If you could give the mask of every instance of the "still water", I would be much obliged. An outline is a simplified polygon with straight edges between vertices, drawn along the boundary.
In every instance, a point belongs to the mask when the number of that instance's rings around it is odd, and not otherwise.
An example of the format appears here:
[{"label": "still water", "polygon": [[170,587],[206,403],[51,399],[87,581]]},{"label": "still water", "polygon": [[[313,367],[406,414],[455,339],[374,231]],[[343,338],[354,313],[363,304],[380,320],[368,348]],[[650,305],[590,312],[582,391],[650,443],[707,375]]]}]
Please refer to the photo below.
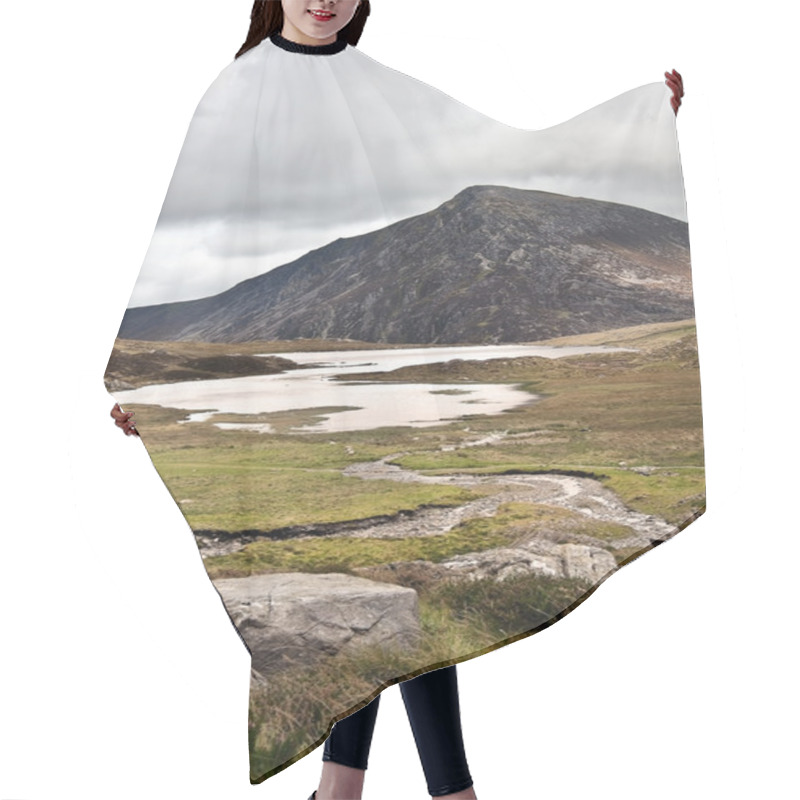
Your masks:
[{"label": "still water", "polygon": [[[519,345],[412,348],[355,351],[276,353],[306,367],[300,370],[272,375],[154,385],[114,394],[121,404],[152,404],[192,411],[187,422],[208,420],[218,413],[255,414],[324,408],[317,420],[291,429],[297,433],[339,432],[393,426],[431,426],[477,414],[497,414],[535,400],[536,396],[511,384],[486,384],[459,382],[446,384],[398,383],[359,381],[359,374],[455,360],[481,361],[529,356],[552,358],[583,354],[620,351],[618,347],[556,347]],[[243,429],[269,433],[273,429],[268,423],[244,423],[218,422],[217,426],[224,429]]]}]

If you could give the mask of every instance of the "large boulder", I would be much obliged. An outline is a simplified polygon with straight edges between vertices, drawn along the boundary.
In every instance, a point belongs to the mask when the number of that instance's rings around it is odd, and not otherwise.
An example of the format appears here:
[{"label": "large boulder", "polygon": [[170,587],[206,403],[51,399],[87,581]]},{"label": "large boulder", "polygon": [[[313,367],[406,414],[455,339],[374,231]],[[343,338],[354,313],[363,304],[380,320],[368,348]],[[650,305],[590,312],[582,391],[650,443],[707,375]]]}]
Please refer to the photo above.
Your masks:
[{"label": "large boulder", "polygon": [[417,593],[413,589],[344,574],[277,573],[213,581],[230,616],[251,651],[253,668],[264,674],[300,663],[307,663],[319,655],[376,646],[400,648],[412,645],[420,633]]}]

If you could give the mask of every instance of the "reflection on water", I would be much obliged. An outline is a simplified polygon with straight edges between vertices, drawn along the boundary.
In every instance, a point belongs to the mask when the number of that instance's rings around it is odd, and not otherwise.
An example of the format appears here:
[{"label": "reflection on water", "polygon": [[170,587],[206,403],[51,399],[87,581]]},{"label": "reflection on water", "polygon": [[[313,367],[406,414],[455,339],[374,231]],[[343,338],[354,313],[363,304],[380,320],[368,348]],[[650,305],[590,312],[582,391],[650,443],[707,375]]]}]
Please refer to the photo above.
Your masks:
[{"label": "reflection on water", "polygon": [[[615,352],[620,348],[590,347],[552,347],[517,345],[499,345],[351,351],[279,353],[301,365],[313,365],[301,370],[271,375],[153,385],[115,394],[121,404],[153,404],[199,412],[190,415],[188,422],[206,420],[218,413],[257,414],[315,409],[324,409],[317,421],[292,428],[293,432],[339,432],[391,426],[430,426],[476,414],[497,414],[535,400],[536,396],[509,384],[452,383],[448,384],[396,383],[357,381],[360,373],[392,370],[402,367],[445,362],[457,359],[473,361],[530,356],[552,358],[598,352]],[[225,429],[242,429],[271,432],[271,426],[264,423],[220,423],[216,426]],[[353,377],[352,381],[335,380],[334,376]],[[331,411],[331,407],[348,408]]]}]

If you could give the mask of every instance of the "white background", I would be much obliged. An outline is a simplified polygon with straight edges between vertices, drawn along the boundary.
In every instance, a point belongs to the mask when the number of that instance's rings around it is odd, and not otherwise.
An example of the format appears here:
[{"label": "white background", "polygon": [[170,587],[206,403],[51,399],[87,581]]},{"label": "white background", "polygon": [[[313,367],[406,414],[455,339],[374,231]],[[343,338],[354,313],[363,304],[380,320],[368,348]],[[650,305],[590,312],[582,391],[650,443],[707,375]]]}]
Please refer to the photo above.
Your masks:
[{"label": "white background", "polygon": [[[794,45],[789,3],[591,2],[376,0],[361,48],[380,61],[420,78],[500,120],[530,129],[553,125],[676,67],[684,75],[687,95],[677,120],[688,208],[701,358],[708,472],[708,513],[674,539],[616,574],[570,616],[537,635],[459,666],[464,735],[479,798],[700,799],[797,798],[796,592],[797,555],[795,347],[797,164],[793,149],[797,107],[788,54]],[[305,800],[318,783],[321,748],[260,786],[248,784],[247,737],[248,658],[204,572],[192,536],[137,439],[124,437],[113,425],[101,377],[194,109],[208,85],[231,59],[246,35],[251,0],[142,0],[132,3],[42,1],[3,6],[2,32],[3,366],[2,460],[5,466],[0,555],[0,799],[11,800],[246,799]],[[397,687],[392,686],[383,696],[363,798],[426,798],[425,786]]]}]

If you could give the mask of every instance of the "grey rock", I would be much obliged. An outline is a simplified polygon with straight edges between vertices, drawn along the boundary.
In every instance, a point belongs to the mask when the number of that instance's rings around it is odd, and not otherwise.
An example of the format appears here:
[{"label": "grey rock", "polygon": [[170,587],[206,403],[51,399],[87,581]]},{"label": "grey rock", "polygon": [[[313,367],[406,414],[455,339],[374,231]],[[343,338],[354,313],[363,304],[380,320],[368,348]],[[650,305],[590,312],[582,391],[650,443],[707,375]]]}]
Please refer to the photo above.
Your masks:
[{"label": "grey rock", "polygon": [[595,582],[601,580],[617,568],[616,559],[607,551],[601,548],[571,543],[559,545],[560,554],[565,577],[586,579]]},{"label": "grey rock", "polygon": [[559,544],[536,538],[529,543],[510,548],[499,548],[456,556],[439,564],[453,574],[473,579],[490,577],[500,581],[513,576],[533,573],[558,578],[577,578],[595,583],[617,569],[616,559],[607,551],[598,547],[571,543]]},{"label": "grey rock", "polygon": [[311,660],[317,655],[329,655],[365,647],[403,647],[413,645],[420,632],[417,594],[413,589],[344,574],[278,573],[214,581],[230,616],[251,651],[253,669],[265,674]]}]

